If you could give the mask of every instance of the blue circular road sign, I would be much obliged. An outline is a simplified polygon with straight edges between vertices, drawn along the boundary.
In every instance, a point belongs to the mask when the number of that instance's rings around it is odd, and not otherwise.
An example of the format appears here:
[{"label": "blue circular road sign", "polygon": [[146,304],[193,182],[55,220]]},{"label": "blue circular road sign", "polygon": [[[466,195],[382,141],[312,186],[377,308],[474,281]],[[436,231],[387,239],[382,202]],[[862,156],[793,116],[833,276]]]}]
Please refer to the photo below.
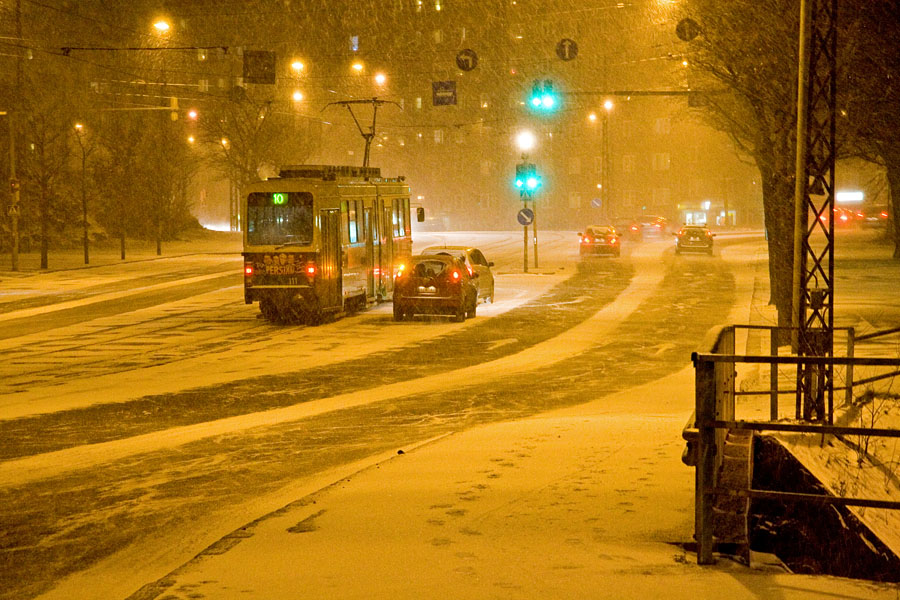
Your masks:
[{"label": "blue circular road sign", "polygon": [[519,211],[517,215],[517,219],[520,224],[524,226],[528,226],[533,222],[534,218],[534,213],[532,209],[524,208]]},{"label": "blue circular road sign", "polygon": [[601,208],[602,206],[602,200],[599,198],[593,198],[591,201],[591,206],[595,208]]}]

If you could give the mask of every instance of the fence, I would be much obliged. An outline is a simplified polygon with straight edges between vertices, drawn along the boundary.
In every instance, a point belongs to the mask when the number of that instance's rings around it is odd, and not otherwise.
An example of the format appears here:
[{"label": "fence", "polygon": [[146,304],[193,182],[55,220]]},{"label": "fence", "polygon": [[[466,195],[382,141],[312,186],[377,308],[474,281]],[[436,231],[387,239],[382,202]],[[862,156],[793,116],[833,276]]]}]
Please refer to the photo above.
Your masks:
[{"label": "fence", "polygon": [[[759,490],[752,489],[750,484],[744,489],[720,485],[719,476],[725,454],[725,439],[728,431],[774,431],[807,432],[823,434],[879,436],[900,438],[900,430],[858,427],[843,427],[827,424],[777,422],[779,412],[778,395],[785,393],[797,393],[796,389],[779,389],[778,366],[825,365],[845,367],[845,385],[840,388],[846,390],[848,399],[852,399],[853,386],[900,374],[900,358],[854,357],[855,342],[899,332],[900,328],[857,337],[851,329],[843,328],[848,332],[847,357],[819,357],[779,356],[777,342],[781,327],[741,326],[727,326],[720,331],[711,353],[693,353],[692,358],[695,369],[695,416],[685,429],[684,436],[689,443],[684,462],[695,467],[695,531],[699,564],[713,564],[713,508],[716,498],[723,495],[747,498],[763,498],[837,505],[900,509],[900,502]],[[770,390],[735,392],[736,368],[738,364],[770,364]],[[771,355],[735,355],[736,329],[770,329]],[[768,395],[770,399],[770,421],[735,420],[735,395]],[[893,371],[853,382],[854,366],[890,367]]]}]

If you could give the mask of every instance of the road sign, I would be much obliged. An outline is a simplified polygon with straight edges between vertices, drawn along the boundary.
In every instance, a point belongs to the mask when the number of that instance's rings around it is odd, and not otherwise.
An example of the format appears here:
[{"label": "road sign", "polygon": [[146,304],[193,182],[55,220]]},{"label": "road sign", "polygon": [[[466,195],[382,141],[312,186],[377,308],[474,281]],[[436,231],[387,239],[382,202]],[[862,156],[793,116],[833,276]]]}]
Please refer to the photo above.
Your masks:
[{"label": "road sign", "polygon": [[559,58],[564,61],[569,61],[575,59],[578,54],[578,44],[573,40],[568,38],[564,38],[559,41],[556,47],[556,53]]},{"label": "road sign", "polygon": [[12,217],[13,216],[18,216],[19,214],[19,206],[17,205],[10,205],[8,208],[8,216]]},{"label": "road sign", "polygon": [[700,26],[693,20],[689,18],[684,18],[676,25],[676,35],[680,40],[688,42],[696,38],[701,32]]},{"label": "road sign", "polygon": [[595,208],[601,208],[602,206],[602,200],[599,198],[593,198],[591,201],[591,206]]},{"label": "road sign", "polygon": [[457,99],[456,82],[451,80],[452,81],[436,81],[432,82],[433,100],[433,106],[457,105]]},{"label": "road sign", "polygon": [[463,71],[471,71],[477,67],[478,61],[477,53],[470,49],[463,49],[456,56],[456,63],[459,69]]},{"label": "road sign", "polygon": [[534,218],[534,213],[532,209],[524,208],[519,211],[517,215],[517,219],[520,224],[524,226],[528,226],[533,222]]}]

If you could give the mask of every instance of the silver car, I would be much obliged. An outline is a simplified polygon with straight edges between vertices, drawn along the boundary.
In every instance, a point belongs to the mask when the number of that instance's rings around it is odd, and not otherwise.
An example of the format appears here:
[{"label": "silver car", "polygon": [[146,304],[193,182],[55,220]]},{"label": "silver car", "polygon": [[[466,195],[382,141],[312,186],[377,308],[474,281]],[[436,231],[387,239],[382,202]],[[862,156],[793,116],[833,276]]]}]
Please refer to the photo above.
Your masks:
[{"label": "silver car", "polygon": [[445,254],[462,259],[469,270],[474,276],[474,281],[478,291],[477,297],[487,302],[494,302],[494,278],[491,268],[495,264],[487,260],[481,251],[477,248],[464,246],[432,246],[422,250],[421,254],[437,255]]}]

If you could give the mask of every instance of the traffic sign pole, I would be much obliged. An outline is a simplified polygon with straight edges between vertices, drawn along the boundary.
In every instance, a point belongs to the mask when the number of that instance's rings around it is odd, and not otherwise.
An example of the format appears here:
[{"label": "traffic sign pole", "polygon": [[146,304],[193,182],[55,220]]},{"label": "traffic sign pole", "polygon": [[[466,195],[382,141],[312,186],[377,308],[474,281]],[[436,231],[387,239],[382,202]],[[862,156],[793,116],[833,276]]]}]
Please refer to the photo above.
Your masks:
[{"label": "traffic sign pole", "polygon": [[538,269],[538,236],[536,220],[536,200],[533,200],[532,205],[532,210],[534,214],[534,219],[532,222],[533,247],[534,263],[534,267]]},{"label": "traffic sign pole", "polygon": [[[527,224],[523,226],[524,237],[523,242],[523,272],[528,274],[528,226]],[[527,202],[525,201],[525,197],[523,194],[523,211],[527,206]]]}]

